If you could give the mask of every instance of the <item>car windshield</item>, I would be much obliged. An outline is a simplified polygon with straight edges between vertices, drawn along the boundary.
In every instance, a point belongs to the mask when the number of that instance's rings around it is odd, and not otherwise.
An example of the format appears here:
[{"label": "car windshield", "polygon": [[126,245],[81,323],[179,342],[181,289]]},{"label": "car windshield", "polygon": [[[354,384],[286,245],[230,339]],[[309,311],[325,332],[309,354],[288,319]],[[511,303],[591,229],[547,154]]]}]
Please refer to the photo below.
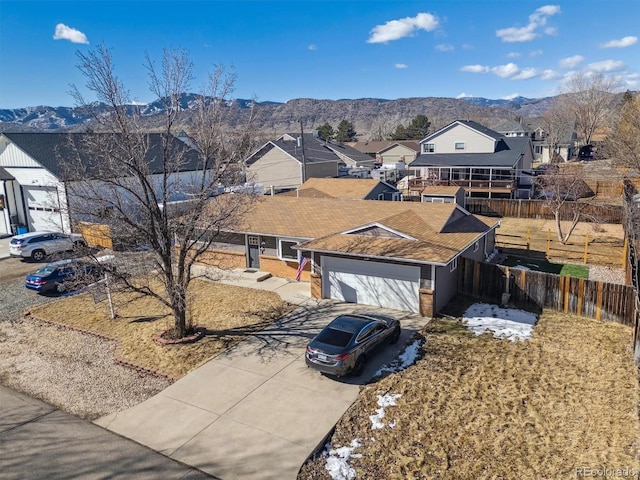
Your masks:
[{"label": "car windshield", "polygon": [[352,339],[354,335],[353,333],[335,329],[333,328],[325,328],[316,338],[317,341],[326,344],[339,347],[346,347]]},{"label": "car windshield", "polygon": [[56,271],[57,267],[49,265],[46,266],[41,268],[35,272],[35,275],[39,275],[43,276],[48,275]]}]

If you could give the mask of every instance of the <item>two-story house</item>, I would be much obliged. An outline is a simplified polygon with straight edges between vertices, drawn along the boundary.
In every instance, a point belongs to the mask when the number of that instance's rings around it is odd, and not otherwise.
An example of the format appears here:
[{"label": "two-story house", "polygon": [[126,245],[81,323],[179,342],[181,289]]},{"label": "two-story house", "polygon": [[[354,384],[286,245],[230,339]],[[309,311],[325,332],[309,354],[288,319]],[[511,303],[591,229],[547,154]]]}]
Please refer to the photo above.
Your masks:
[{"label": "two-story house", "polygon": [[533,191],[533,181],[531,173],[533,158],[533,150],[530,137],[524,136],[505,136],[476,122],[467,120],[457,120],[428,136],[420,142],[421,154],[408,167],[415,178],[409,181],[410,194],[419,198],[424,187],[433,185],[462,187],[468,197],[499,198],[530,198]]}]

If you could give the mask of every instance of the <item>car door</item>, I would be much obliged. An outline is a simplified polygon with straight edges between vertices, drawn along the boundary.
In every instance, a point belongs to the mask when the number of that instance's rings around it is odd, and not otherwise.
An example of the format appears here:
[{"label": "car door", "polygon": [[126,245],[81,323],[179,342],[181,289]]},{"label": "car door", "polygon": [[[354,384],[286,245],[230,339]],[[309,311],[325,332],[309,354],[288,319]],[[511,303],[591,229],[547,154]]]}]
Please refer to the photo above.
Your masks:
[{"label": "car door", "polygon": [[68,236],[60,233],[51,234],[51,243],[55,249],[55,253],[64,252],[68,250],[72,249],[72,242]]},{"label": "car door", "polygon": [[356,341],[358,348],[361,352],[366,352],[371,350],[379,343],[382,338],[382,334],[384,325],[379,322],[372,322],[363,328],[357,337]]}]

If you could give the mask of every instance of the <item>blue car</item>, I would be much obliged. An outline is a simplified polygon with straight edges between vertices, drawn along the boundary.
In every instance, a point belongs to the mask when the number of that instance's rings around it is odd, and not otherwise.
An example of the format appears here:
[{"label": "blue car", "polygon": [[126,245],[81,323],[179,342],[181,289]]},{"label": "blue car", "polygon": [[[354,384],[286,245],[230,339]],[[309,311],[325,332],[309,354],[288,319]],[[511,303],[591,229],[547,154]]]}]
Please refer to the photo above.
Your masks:
[{"label": "blue car", "polygon": [[63,260],[46,265],[34,273],[27,276],[25,282],[25,287],[42,293],[60,293],[68,290],[72,290],[80,284],[90,280],[92,281],[96,279],[98,273],[95,265],[89,263],[76,260]]}]

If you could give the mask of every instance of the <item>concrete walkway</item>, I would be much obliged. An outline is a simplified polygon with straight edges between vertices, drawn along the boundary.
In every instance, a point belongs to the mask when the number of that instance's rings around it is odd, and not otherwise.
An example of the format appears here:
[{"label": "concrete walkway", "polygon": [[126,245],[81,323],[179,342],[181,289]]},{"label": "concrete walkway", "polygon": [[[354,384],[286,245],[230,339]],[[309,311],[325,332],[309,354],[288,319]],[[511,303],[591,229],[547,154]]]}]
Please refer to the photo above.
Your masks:
[{"label": "concrete walkway", "polygon": [[[412,335],[425,324],[426,320],[415,315],[329,301],[315,301],[309,297],[309,284],[273,278],[258,282],[239,273],[240,278],[222,280],[227,283],[271,289],[302,306],[272,327],[257,334],[187,375],[154,397],[130,409],[101,418],[95,423],[158,451],[172,458],[223,479],[295,479],[300,467],[316,447],[321,444],[336,423],[357,398],[360,386],[366,383],[382,365],[388,364],[395,358]],[[394,314],[401,319],[404,328],[398,345],[382,349],[368,361],[365,372],[360,378],[340,380],[330,379],[306,367],[304,360],[305,347],[309,340],[336,315],[356,311],[376,311]]]}]

